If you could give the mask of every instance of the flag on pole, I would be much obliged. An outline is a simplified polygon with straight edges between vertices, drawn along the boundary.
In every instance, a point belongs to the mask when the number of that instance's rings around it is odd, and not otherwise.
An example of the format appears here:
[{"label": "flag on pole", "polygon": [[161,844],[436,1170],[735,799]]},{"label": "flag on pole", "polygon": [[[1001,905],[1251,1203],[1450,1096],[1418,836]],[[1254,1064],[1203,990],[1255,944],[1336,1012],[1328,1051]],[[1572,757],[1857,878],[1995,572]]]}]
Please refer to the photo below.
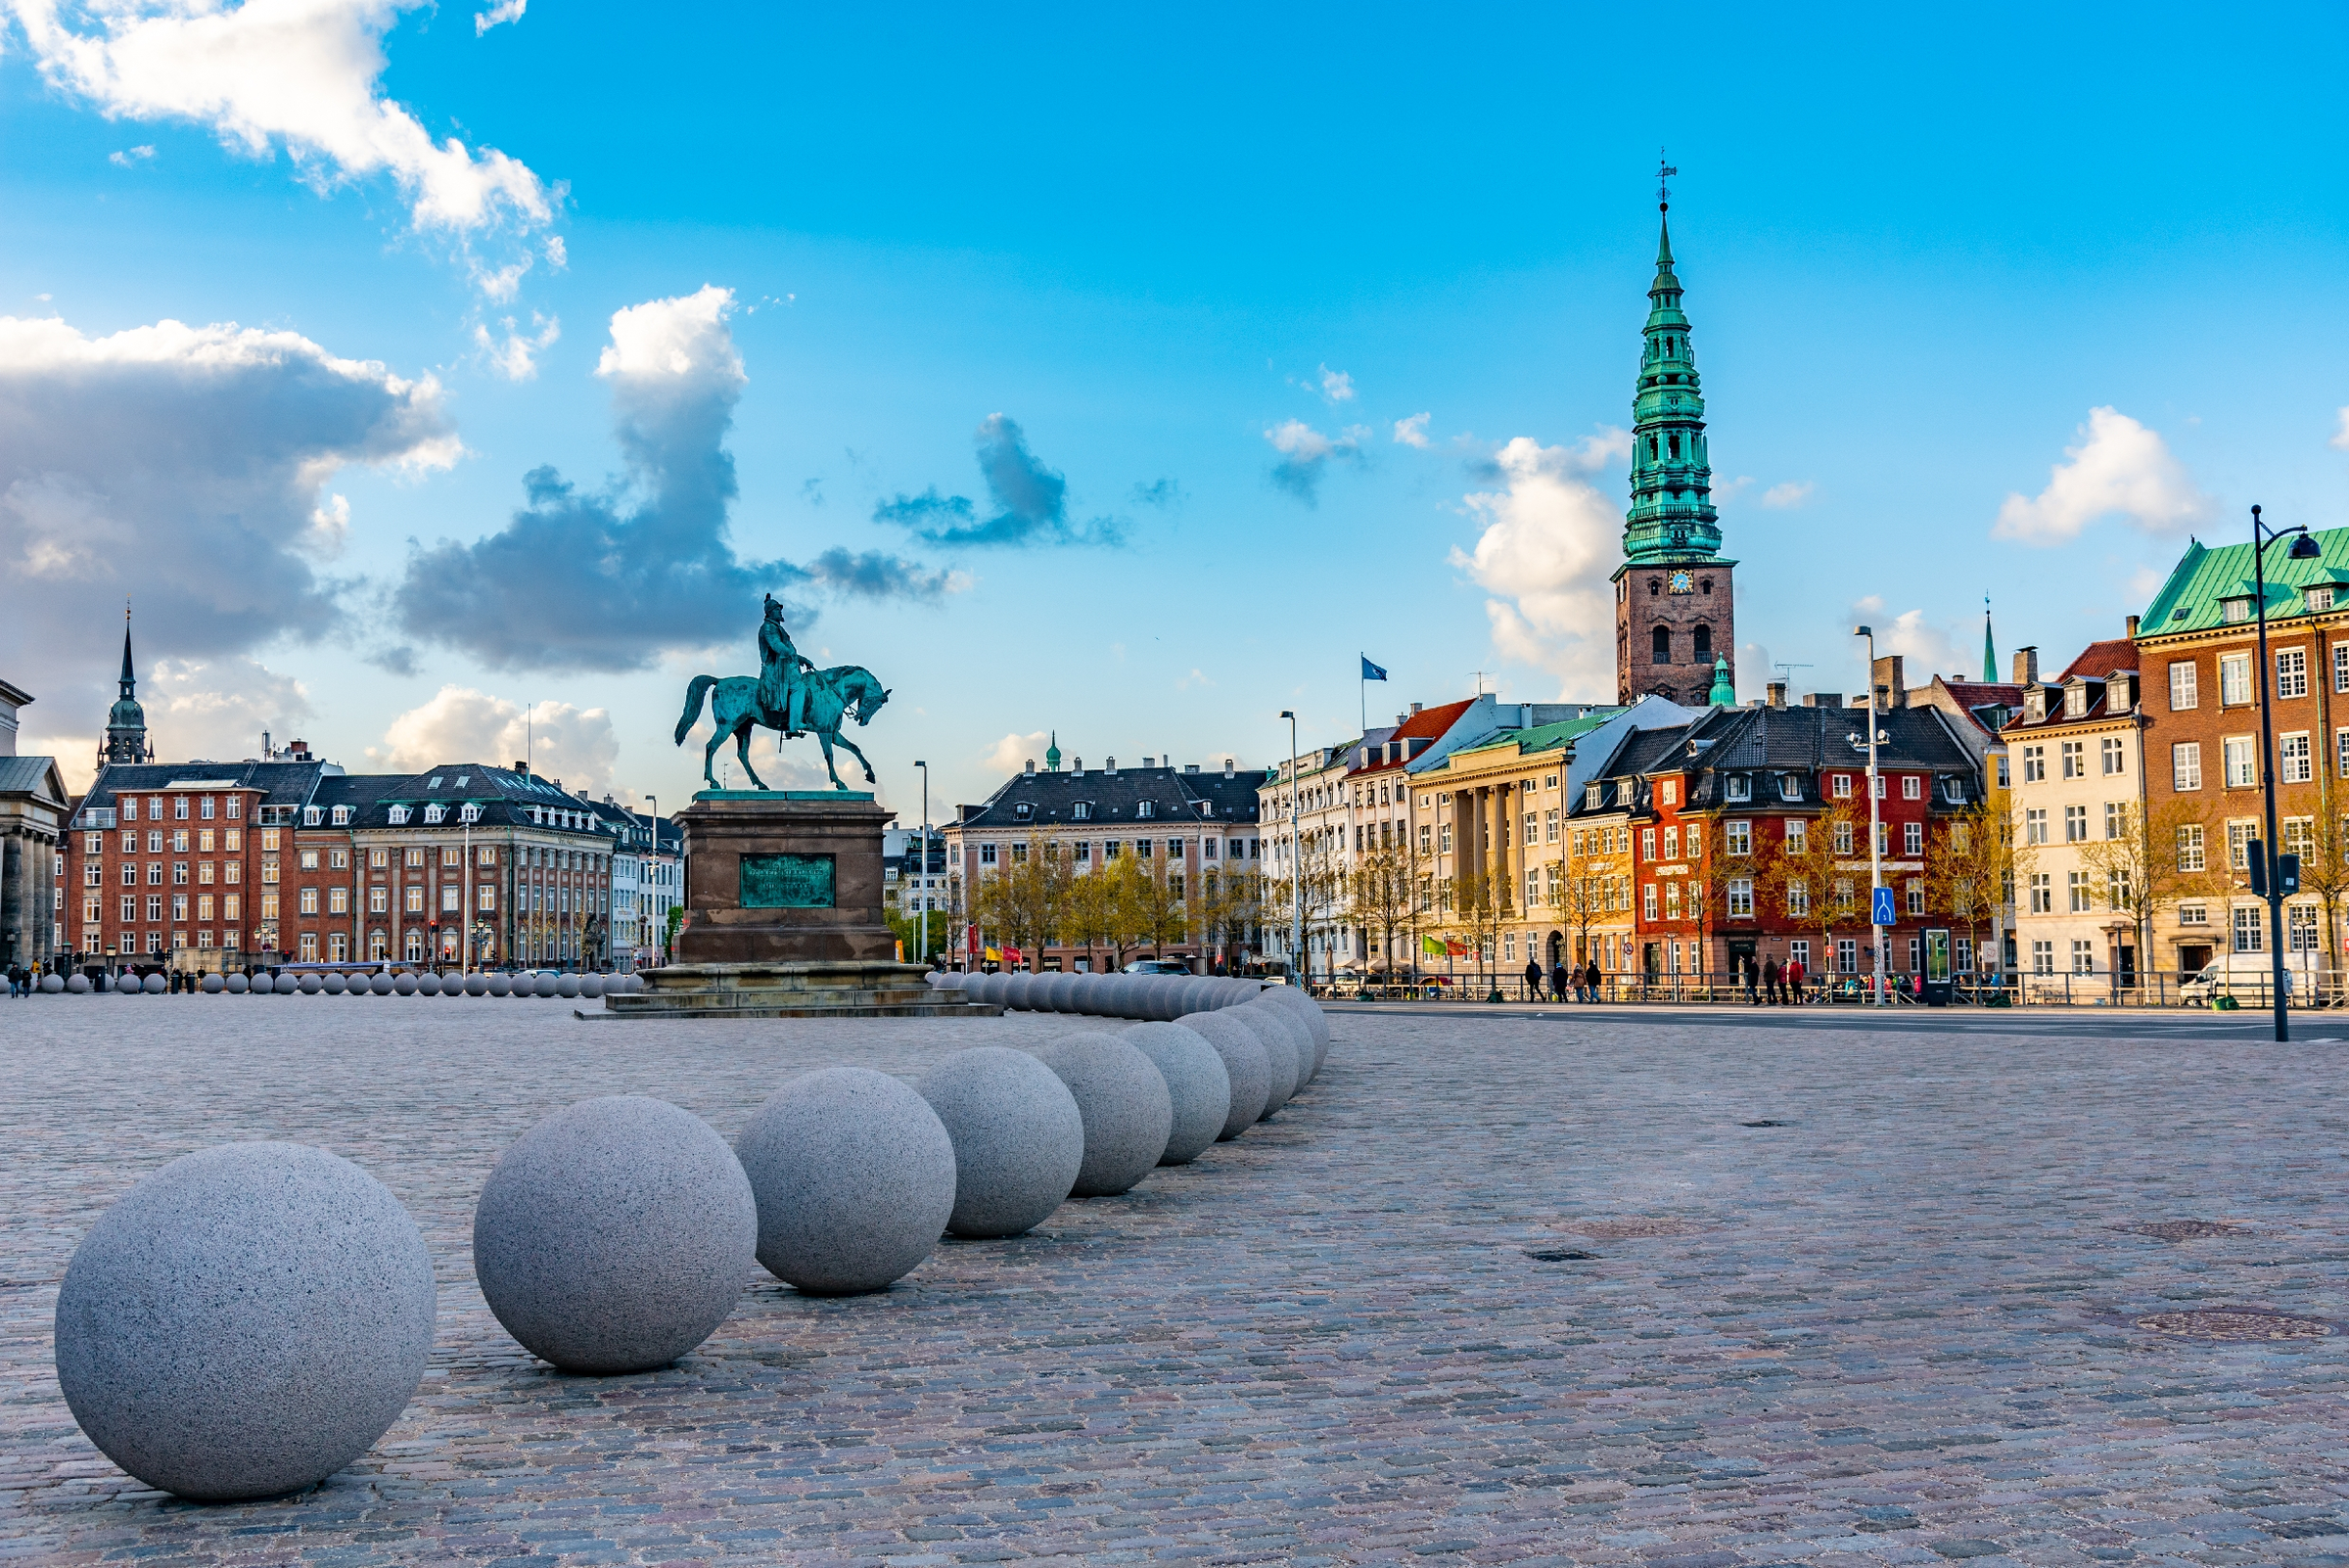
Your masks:
[{"label": "flag on pole", "polygon": [[1387,670],[1368,660],[1366,656],[1360,656],[1360,679],[1364,681],[1385,681],[1389,678]]}]

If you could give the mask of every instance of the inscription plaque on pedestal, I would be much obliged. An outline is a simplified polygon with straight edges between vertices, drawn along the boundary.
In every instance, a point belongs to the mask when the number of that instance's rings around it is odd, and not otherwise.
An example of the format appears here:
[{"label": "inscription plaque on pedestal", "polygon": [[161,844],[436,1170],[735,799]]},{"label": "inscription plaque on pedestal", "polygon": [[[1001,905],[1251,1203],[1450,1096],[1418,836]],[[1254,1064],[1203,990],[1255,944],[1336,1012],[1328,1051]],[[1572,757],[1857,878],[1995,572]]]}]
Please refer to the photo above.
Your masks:
[{"label": "inscription plaque on pedestal", "polygon": [[837,906],[836,858],[831,854],[772,853],[742,855],[739,876],[742,906],[749,908],[831,908]]}]

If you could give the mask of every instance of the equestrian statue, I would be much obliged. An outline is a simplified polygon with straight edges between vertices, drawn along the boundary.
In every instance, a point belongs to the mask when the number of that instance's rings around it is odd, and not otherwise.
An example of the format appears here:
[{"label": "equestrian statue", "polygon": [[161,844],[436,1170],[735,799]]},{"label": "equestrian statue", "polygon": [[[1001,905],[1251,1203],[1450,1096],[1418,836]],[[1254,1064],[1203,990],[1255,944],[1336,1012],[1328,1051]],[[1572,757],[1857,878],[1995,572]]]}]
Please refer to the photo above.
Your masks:
[{"label": "equestrian statue", "polygon": [[891,695],[869,671],[853,665],[818,669],[797,651],[783,620],[782,606],[769,594],[764,598],[764,617],[758,635],[761,669],[758,677],[698,674],[692,678],[674,739],[681,745],[709,701],[715,728],[705,752],[705,777],[713,789],[720,788],[712,770],[715,751],[731,735],[748,777],[760,791],[769,789],[752,768],[748,745],[754,727],[773,728],[787,740],[813,733],[819,741],[828,772],[836,789],[846,790],[834,762],[834,746],[845,747],[863,766],[868,784],[876,777],[868,758],[841,732],[845,719],[852,715],[858,725],[867,724]]}]

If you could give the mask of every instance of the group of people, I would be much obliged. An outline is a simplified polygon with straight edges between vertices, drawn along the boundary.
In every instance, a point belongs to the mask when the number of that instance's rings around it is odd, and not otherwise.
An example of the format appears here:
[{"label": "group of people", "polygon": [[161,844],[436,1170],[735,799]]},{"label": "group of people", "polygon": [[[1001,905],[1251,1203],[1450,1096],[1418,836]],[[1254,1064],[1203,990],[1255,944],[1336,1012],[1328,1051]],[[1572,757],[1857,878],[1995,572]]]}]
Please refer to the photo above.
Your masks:
[{"label": "group of people", "polygon": [[39,984],[40,974],[38,970],[27,968],[21,964],[11,963],[6,970],[10,997],[17,998],[31,995]]},{"label": "group of people", "polygon": [[1800,960],[1790,959],[1782,966],[1773,958],[1768,958],[1758,968],[1750,958],[1745,963],[1745,984],[1750,1005],[1799,1005],[1805,998],[1806,966]]},{"label": "group of people", "polygon": [[[1569,966],[1561,962],[1553,967],[1549,977],[1551,1000],[1564,1001],[1570,998],[1576,1001],[1596,1002],[1602,997],[1603,974],[1595,961],[1584,966]],[[1525,995],[1527,1000],[1538,1001],[1543,1000],[1543,973],[1538,958],[1529,958],[1524,975]]]},{"label": "group of people", "polygon": [[[1757,965],[1749,959],[1743,965],[1743,983],[1752,1005],[1796,1005],[1806,1000],[1807,966],[1792,958],[1782,965],[1772,957]],[[1560,1001],[1596,1002],[1602,998],[1604,979],[1598,964],[1594,961],[1583,966],[1569,966],[1560,961],[1549,973],[1549,1000]],[[1538,1002],[1543,999],[1543,971],[1538,958],[1529,958],[1524,973],[1525,999]]]}]

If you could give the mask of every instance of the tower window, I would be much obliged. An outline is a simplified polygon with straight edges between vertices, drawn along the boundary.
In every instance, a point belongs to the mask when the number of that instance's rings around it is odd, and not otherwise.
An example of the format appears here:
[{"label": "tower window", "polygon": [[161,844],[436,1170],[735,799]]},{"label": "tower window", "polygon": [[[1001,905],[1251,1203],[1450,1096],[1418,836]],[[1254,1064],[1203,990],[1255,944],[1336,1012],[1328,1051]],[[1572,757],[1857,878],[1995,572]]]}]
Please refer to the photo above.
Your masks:
[{"label": "tower window", "polygon": [[1675,434],[1668,438],[1668,447],[1669,455],[1676,460],[1680,457],[1681,444],[1679,436]]},{"label": "tower window", "polygon": [[1693,635],[1693,653],[1695,661],[1700,663],[1709,661],[1713,653],[1710,626],[1701,623],[1695,627]]},{"label": "tower window", "polygon": [[1661,591],[1661,578],[1650,578],[1648,586],[1652,597],[1659,596]]},{"label": "tower window", "polygon": [[1660,457],[1660,443],[1658,438],[1650,437],[1650,455],[1652,460]]},{"label": "tower window", "polygon": [[1669,665],[1671,661],[1671,648],[1669,627],[1661,625],[1654,627],[1651,636],[1652,662],[1657,665]]}]

